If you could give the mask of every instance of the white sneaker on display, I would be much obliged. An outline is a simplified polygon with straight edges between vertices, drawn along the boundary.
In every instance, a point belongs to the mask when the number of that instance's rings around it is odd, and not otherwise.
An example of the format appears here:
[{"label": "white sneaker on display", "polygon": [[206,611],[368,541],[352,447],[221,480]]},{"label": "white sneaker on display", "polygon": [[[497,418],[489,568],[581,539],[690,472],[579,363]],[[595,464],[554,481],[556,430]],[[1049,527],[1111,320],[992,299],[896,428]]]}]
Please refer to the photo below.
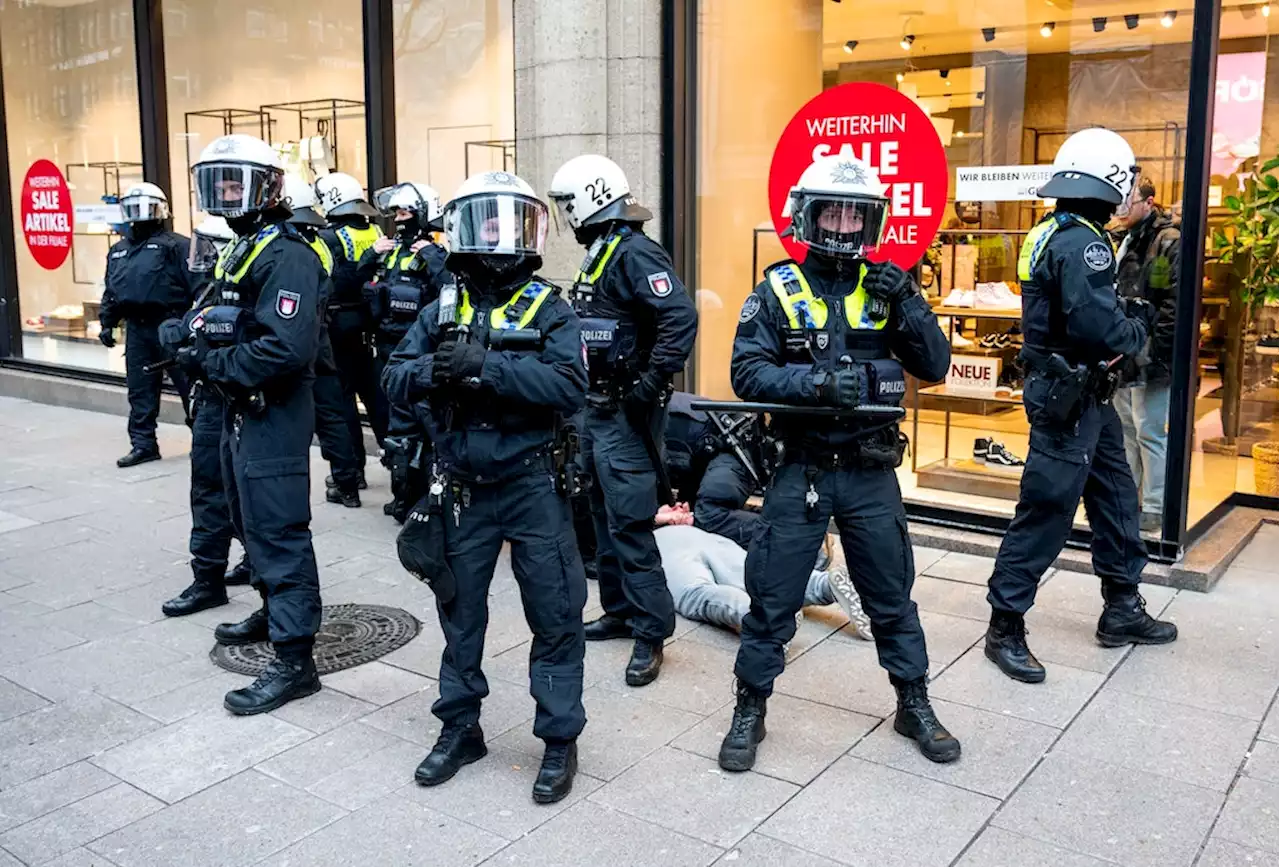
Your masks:
[{"label": "white sneaker on display", "polygon": [[964,337],[958,330],[952,332],[950,341],[953,348],[962,350],[967,349],[971,349],[974,345],[974,341]]},{"label": "white sneaker on display", "polygon": [[1015,309],[1021,307],[1021,298],[1009,290],[1008,286],[1002,282],[993,282],[989,283],[979,283],[976,288],[974,306],[979,308],[998,309]]},{"label": "white sneaker on display", "polygon": [[975,306],[975,293],[971,290],[953,289],[943,301],[942,303],[944,307],[971,308]]}]

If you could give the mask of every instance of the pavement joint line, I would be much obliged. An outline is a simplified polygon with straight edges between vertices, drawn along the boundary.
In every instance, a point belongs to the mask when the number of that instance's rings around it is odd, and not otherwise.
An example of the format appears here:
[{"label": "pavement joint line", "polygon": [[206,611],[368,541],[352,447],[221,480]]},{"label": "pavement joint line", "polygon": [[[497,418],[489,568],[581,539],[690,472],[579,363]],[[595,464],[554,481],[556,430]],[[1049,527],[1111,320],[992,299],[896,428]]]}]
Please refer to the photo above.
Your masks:
[{"label": "pavement joint line", "polygon": [[[1198,865],[1213,835],[1229,800],[1237,785],[1244,776],[1244,772],[1254,748],[1258,744],[1260,735],[1266,720],[1266,713],[1259,722],[1252,739],[1250,747],[1242,759],[1207,832],[1199,845],[1193,865]],[[1268,706],[1268,713],[1278,698],[1274,694]]]}]

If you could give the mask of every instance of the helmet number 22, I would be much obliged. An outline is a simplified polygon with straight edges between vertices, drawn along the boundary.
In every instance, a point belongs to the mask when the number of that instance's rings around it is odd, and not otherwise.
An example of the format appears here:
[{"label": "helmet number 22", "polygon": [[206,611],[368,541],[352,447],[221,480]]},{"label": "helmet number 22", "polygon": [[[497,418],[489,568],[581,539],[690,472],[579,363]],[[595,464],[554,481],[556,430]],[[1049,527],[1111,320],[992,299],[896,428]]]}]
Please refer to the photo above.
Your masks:
[{"label": "helmet number 22", "polygon": [[1122,168],[1118,165],[1112,164],[1110,170],[1105,177],[1107,181],[1118,188],[1122,188],[1131,182],[1132,168]]},{"label": "helmet number 22", "polygon": [[593,200],[596,205],[603,205],[611,196],[611,192],[603,178],[598,178],[593,182],[589,182],[584,185],[587,196]]}]

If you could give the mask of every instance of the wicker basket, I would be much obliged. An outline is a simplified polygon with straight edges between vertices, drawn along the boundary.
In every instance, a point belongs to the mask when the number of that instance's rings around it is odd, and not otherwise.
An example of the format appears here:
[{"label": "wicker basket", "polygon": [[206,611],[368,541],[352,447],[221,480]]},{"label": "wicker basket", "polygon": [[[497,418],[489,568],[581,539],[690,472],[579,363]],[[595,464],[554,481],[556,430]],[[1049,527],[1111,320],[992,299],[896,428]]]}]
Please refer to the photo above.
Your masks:
[{"label": "wicker basket", "polygon": [[1274,442],[1258,442],[1252,446],[1251,452],[1254,463],[1255,486],[1258,494],[1273,497],[1277,496],[1280,490],[1280,443]]}]

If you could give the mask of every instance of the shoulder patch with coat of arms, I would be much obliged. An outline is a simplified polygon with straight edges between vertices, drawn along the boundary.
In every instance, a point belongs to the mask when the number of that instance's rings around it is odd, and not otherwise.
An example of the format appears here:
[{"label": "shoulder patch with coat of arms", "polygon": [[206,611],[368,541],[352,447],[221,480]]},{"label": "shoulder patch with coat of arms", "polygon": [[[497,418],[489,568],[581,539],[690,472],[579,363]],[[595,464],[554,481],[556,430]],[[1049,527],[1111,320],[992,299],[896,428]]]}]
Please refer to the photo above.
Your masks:
[{"label": "shoulder patch with coat of arms", "polygon": [[668,296],[671,292],[673,287],[671,279],[668,273],[664,271],[648,275],[647,280],[652,293],[657,297],[661,298]]},{"label": "shoulder patch with coat of arms", "polygon": [[1094,271],[1104,271],[1113,264],[1114,258],[1109,244],[1101,241],[1094,241],[1084,248],[1083,257],[1085,264]]},{"label": "shoulder patch with coat of arms", "polygon": [[761,307],[760,297],[753,293],[748,295],[744,302],[740,312],[739,319],[739,323],[746,323],[755,317],[758,313]]},{"label": "shoulder patch with coat of arms", "polygon": [[299,309],[301,298],[301,294],[281,289],[278,291],[276,303],[276,311],[279,316],[284,319],[293,319],[297,314]]}]

